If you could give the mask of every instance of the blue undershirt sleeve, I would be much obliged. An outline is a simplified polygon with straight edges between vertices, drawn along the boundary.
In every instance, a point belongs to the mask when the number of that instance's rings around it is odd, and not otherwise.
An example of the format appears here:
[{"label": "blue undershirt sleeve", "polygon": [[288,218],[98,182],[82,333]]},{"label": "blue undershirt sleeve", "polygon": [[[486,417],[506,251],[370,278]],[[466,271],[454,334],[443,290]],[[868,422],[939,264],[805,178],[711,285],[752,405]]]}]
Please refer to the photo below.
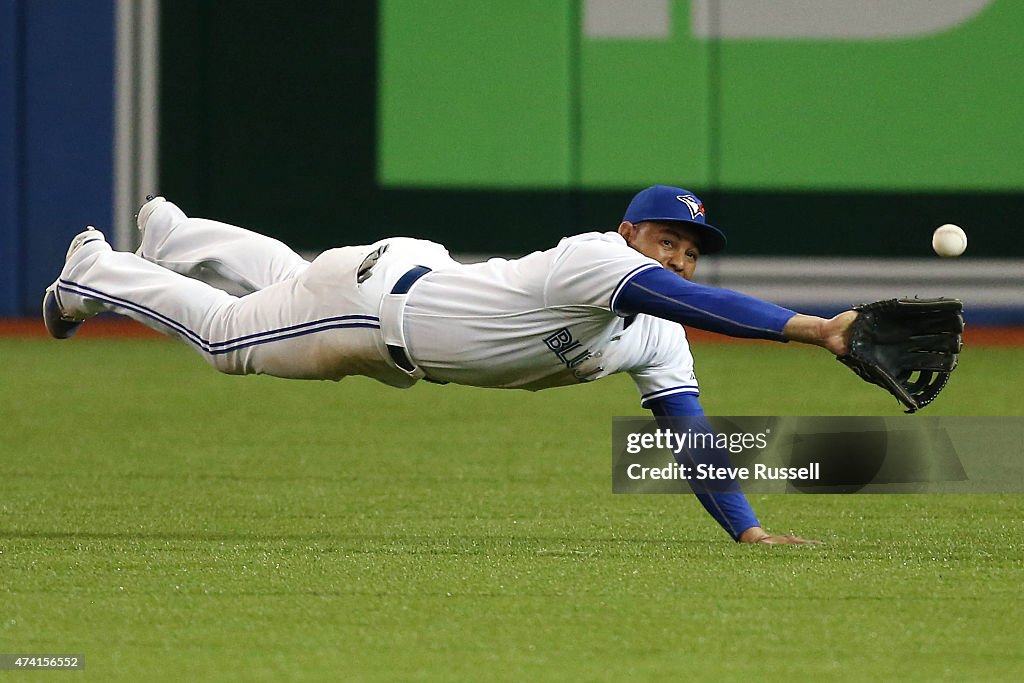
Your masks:
[{"label": "blue undershirt sleeve", "polygon": [[[688,483],[698,499],[708,512],[734,540],[738,541],[741,533],[752,527],[761,525],[737,482],[733,481],[724,486],[718,484],[712,492],[703,482],[691,479]],[[672,394],[663,398],[651,400],[647,405],[665,427],[679,429],[680,423],[669,418],[698,418],[685,420],[687,427],[697,431],[713,432],[713,428],[706,421],[703,410],[696,396],[689,394]],[[675,455],[680,464],[709,463],[723,467],[730,466],[728,454],[721,448],[692,448]]]},{"label": "blue undershirt sleeve", "polygon": [[612,310],[620,315],[646,314],[702,329],[731,336],[786,341],[782,333],[784,327],[796,312],[735,291],[693,283],[664,268],[651,267],[636,274],[618,288],[611,303]]}]

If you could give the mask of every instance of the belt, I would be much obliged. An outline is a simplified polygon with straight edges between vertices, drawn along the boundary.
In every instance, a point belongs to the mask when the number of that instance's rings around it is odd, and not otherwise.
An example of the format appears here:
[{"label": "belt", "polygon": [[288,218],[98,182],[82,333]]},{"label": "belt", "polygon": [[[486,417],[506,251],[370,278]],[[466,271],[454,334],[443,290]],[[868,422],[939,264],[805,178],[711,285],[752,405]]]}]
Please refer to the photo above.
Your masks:
[{"label": "belt", "polygon": [[[393,287],[390,293],[393,297],[406,295],[417,281],[432,270],[428,267],[422,266],[415,266],[399,278]],[[402,370],[412,375],[422,373],[422,370],[417,367],[408,354],[407,350],[403,345],[392,343],[386,343],[387,350],[393,362]],[[402,326],[402,320],[398,319],[397,324]],[[432,381],[424,376],[422,377],[428,381]]]},{"label": "belt", "polygon": [[399,295],[408,293],[414,283],[427,273],[431,272],[430,268],[423,266],[415,266],[400,277],[392,289],[391,294]]}]

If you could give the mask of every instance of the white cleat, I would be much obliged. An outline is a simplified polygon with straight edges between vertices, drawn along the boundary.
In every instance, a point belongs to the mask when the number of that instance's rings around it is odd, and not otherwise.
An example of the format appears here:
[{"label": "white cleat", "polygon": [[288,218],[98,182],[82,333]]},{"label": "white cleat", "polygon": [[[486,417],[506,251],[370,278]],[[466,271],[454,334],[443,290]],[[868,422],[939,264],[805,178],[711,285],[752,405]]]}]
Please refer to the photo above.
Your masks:
[{"label": "white cleat", "polygon": [[66,264],[78,250],[87,243],[98,241],[106,243],[106,239],[102,232],[91,226],[87,226],[86,230],[80,233],[73,238],[69,246],[65,259]]},{"label": "white cleat", "polygon": [[146,226],[154,211],[167,200],[163,196],[158,196],[148,195],[146,203],[141,207],[137,216],[137,227],[140,233],[145,234]]},{"label": "white cleat", "polygon": [[[59,287],[61,280],[59,278],[45,290],[42,305],[43,320],[47,330],[54,338],[65,339],[74,335],[78,328],[86,318],[77,318],[67,314],[63,311],[59,298]],[[66,254],[65,265],[84,245],[95,242],[101,242],[106,245],[105,235],[90,225],[86,230],[80,233],[73,238]]]}]

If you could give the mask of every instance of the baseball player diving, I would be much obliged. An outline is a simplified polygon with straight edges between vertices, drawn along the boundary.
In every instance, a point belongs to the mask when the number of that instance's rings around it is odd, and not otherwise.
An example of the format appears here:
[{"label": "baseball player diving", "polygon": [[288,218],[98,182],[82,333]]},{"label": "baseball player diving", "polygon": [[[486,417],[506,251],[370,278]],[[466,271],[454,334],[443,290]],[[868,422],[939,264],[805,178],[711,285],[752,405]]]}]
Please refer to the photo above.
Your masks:
[{"label": "baseball player diving", "polygon": [[[43,319],[52,337],[70,338],[82,322],[104,311],[120,313],[191,345],[214,369],[231,374],[259,373],[288,378],[340,380],[349,375],[363,375],[402,389],[419,381],[536,390],[597,380],[613,373],[628,372],[638,388],[642,405],[658,416],[702,416],[699,389],[684,324],[732,336],[814,344],[847,359],[858,311],[849,310],[829,319],[805,315],[729,290],[692,283],[699,255],[719,252],[727,245],[724,233],[706,222],[703,204],[691,191],[659,184],[635,194],[616,231],[586,233],[562,239],[555,247],[512,260],[498,259],[467,265],[453,260],[441,244],[403,237],[386,238],[373,244],[329,249],[309,263],[279,241],[236,226],[189,216],[163,197],[151,198],[140,210],[137,223],[143,239],[136,253],[113,251],[101,232],[90,228],[73,238],[60,277],[44,292]],[[734,540],[747,543],[792,544],[811,542],[795,536],[767,534],[742,493],[736,490],[695,493],[706,509]]]}]

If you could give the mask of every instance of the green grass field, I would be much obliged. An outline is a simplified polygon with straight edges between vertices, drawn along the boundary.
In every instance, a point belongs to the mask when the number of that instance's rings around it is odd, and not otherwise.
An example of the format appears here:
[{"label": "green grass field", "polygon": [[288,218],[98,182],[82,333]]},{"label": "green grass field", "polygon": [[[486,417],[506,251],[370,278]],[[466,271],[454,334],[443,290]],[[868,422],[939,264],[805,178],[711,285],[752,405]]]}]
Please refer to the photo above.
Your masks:
[{"label": "green grass field", "polygon": [[[339,384],[219,376],[183,346],[164,341],[0,340],[4,384],[0,390],[0,653],[85,653],[87,669],[74,680],[739,680],[1020,680],[1023,675],[1024,496],[759,496],[752,501],[768,529],[822,538],[817,548],[734,545],[690,496],[612,496],[609,488],[611,415],[644,415],[628,377],[535,394],[425,385],[403,392],[353,378]],[[696,347],[705,408],[713,415],[899,414],[897,403],[817,350],[764,344]],[[951,384],[927,414],[1024,415],[1024,349],[968,349]]]}]

